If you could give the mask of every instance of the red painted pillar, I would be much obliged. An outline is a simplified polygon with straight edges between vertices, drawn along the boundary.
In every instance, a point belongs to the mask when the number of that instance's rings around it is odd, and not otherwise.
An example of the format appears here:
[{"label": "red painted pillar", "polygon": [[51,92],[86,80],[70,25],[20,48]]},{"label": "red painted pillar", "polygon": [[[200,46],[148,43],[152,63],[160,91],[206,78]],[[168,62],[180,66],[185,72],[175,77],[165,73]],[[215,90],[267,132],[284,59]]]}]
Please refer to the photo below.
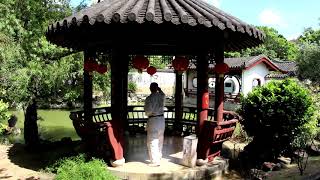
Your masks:
[{"label": "red painted pillar", "polygon": [[209,146],[207,134],[208,134],[205,129],[205,123],[207,119],[208,115],[209,102],[208,85],[208,60],[205,55],[202,55],[197,57],[197,131],[196,131],[198,139],[197,150],[197,158],[200,159],[206,159],[208,155],[207,151],[208,151]]},{"label": "red painted pillar", "polygon": [[208,114],[209,103],[208,84],[208,60],[205,55],[201,55],[203,56],[198,56],[197,63],[197,127],[196,132],[197,136],[199,136],[203,127],[204,121],[207,120]]},{"label": "red painted pillar", "polygon": [[129,58],[127,54],[123,52],[119,52],[116,48],[112,51],[111,70],[111,117],[112,115],[111,127],[108,128],[109,139],[114,155],[114,160],[118,160],[123,159],[124,133],[124,129],[126,121],[127,115],[127,86],[128,80],[127,82],[128,68]]},{"label": "red painted pillar", "polygon": [[[220,74],[216,73],[215,76],[216,76],[215,95],[215,121],[220,122],[224,121],[223,120],[224,101],[224,74]],[[215,49],[215,60],[216,64],[220,64],[224,63],[224,46],[223,39],[219,39],[217,42],[217,45]]]},{"label": "red painted pillar", "polygon": [[[92,105],[93,97],[92,99],[93,91],[93,86],[92,81],[93,75],[92,77],[92,72],[87,72],[89,71],[84,70],[83,74],[84,82],[84,90],[83,95],[84,107],[83,105],[84,113],[84,117],[86,121],[92,121]],[[94,52],[92,51],[84,51],[84,63],[86,63],[90,58],[94,58],[95,56]]]}]

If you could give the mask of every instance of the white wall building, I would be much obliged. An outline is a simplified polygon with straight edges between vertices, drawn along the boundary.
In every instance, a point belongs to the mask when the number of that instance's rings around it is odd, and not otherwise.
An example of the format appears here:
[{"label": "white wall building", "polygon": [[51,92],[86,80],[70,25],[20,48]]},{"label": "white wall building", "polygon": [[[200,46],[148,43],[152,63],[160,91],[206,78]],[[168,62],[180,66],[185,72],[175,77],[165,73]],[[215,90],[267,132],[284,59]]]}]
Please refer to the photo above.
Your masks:
[{"label": "white wall building", "polygon": [[[285,78],[290,74],[294,73],[296,67],[294,62],[288,62],[272,61],[267,57],[263,55],[258,56],[237,58],[225,58],[225,64],[226,62],[231,69],[225,78],[225,109],[234,110],[236,105],[239,101],[240,93],[245,95],[252,91],[254,87],[263,85],[271,79]],[[175,74],[173,70],[169,69],[165,70],[158,70],[152,77],[145,71],[138,73],[137,71],[129,72],[128,80],[137,84],[137,90],[136,94],[144,96],[150,94],[149,85],[153,82],[157,82],[167,96],[174,96],[175,90]],[[184,101],[184,105],[189,106],[196,106],[197,77],[195,64],[191,64],[188,71],[183,74]],[[210,69],[208,82],[210,98],[210,107],[214,108],[215,79],[213,71],[214,65],[210,63],[209,68]]]},{"label": "white wall building", "polygon": [[[281,69],[279,65],[273,62],[267,57],[263,55],[258,56],[237,58],[225,58],[225,62],[230,68],[229,72],[225,78],[225,109],[234,110],[234,104],[238,104],[238,101],[241,93],[245,95],[252,91],[254,87],[263,85],[271,78],[268,78],[276,72],[277,75],[286,75],[287,71]],[[196,69],[196,65],[191,65],[190,69],[185,73],[186,79],[184,87],[185,89],[185,95],[184,103],[194,106],[196,105],[197,76],[195,69]],[[213,64],[209,64],[209,70],[210,70],[208,83],[209,85],[210,103],[210,107],[214,107],[215,79],[213,70],[214,66]]]}]

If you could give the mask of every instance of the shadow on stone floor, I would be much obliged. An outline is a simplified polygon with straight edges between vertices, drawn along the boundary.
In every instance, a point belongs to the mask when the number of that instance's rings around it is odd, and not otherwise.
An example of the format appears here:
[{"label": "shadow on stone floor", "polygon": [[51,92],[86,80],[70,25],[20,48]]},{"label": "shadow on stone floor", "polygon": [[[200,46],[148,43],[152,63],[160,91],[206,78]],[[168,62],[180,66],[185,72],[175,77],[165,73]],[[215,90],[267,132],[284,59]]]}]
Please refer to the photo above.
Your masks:
[{"label": "shadow on stone floor", "polygon": [[31,150],[27,150],[25,145],[17,143],[12,145],[8,150],[7,155],[8,153],[8,159],[13,163],[21,167],[37,171],[45,168],[49,166],[54,164],[60,158],[73,156],[79,154],[79,149],[81,142],[79,141],[73,141],[69,140],[71,141],[67,141],[47,142],[42,144],[38,147]]}]

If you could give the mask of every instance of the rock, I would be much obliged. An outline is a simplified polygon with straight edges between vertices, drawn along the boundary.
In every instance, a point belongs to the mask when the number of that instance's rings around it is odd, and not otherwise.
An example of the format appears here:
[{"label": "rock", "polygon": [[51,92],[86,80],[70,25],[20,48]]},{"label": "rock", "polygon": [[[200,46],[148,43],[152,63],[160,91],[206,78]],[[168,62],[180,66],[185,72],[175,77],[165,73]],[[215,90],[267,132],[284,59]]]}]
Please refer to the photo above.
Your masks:
[{"label": "rock", "polygon": [[277,165],[275,163],[269,162],[264,162],[262,166],[262,170],[267,172],[268,171],[272,171],[272,169]]},{"label": "rock", "polygon": [[261,170],[257,169],[250,169],[250,179],[259,180],[265,179],[268,175],[269,174]]},{"label": "rock", "polygon": [[280,162],[281,168],[286,169],[288,169],[290,166],[290,164],[285,164],[287,163]]},{"label": "rock", "polygon": [[281,157],[278,158],[278,160],[280,163],[287,164],[291,164],[291,158],[281,156]]},{"label": "rock", "polygon": [[308,149],[311,154],[316,156],[320,155],[320,147],[314,144],[311,144],[309,148],[310,149]]},{"label": "rock", "polygon": [[304,150],[298,150],[294,152],[294,155],[298,158],[304,158],[308,157],[308,155],[306,151]]},{"label": "rock", "polygon": [[279,171],[280,170],[282,166],[281,163],[279,163],[275,164],[275,165],[272,169],[272,171]]}]

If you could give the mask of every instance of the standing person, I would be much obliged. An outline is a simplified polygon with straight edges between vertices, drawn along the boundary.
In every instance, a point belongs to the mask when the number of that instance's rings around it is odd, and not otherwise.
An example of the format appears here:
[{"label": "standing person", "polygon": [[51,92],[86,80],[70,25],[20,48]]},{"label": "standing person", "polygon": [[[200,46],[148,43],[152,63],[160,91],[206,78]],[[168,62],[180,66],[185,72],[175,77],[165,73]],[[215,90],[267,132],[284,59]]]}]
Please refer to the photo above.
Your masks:
[{"label": "standing person", "polygon": [[164,134],[165,124],[165,120],[163,115],[164,113],[164,103],[165,95],[161,89],[162,88],[159,88],[157,83],[154,82],[150,84],[150,88],[151,94],[146,98],[145,103],[144,109],[147,116],[148,116],[147,129],[147,144],[150,161],[150,166],[160,166],[160,161],[162,157],[162,151]]}]

